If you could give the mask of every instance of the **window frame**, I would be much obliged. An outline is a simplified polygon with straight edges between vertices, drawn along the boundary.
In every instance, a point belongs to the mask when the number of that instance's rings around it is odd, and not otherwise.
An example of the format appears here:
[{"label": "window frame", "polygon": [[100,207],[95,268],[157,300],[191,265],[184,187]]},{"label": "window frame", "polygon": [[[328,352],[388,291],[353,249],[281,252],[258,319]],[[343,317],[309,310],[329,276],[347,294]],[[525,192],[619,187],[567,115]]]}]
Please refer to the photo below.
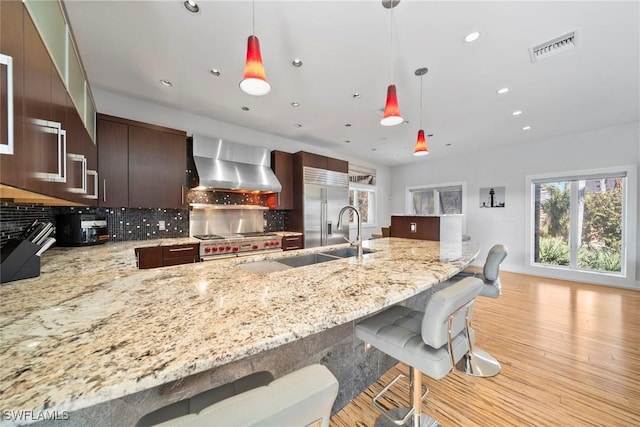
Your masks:
[{"label": "window frame", "polygon": [[[636,245],[637,227],[633,218],[637,218],[637,169],[635,165],[624,165],[622,166],[531,175],[525,175],[525,237],[524,242],[525,272],[541,276],[628,287],[634,287],[637,266],[635,261],[636,255]],[[623,191],[622,222],[622,235],[621,272],[613,272],[593,270],[567,266],[551,265],[535,262],[535,185],[542,182],[565,181],[572,181],[578,179],[590,180],[617,174],[626,175]],[[578,207],[573,202],[570,206],[571,213],[575,219]],[[571,185],[572,199],[576,196],[578,186]],[[576,242],[571,242],[574,231],[570,230],[570,246]],[[572,251],[571,256],[577,256],[577,251]],[[575,230],[577,225],[570,227]]]},{"label": "window frame", "polygon": [[[362,221],[362,227],[373,227],[377,225],[376,204],[377,204],[376,187],[375,185],[370,185],[352,182],[349,182],[349,193],[354,190],[354,200],[357,200],[357,193],[363,191],[370,193],[369,197],[368,210],[368,216],[370,220],[367,222]],[[352,220],[350,215],[349,225],[354,226],[357,224]],[[359,209],[359,205],[355,207]]]},{"label": "window frame", "polygon": [[[413,213],[413,200],[412,193],[418,190],[426,190],[433,189],[435,190],[450,187],[454,187],[461,186],[461,215],[466,215],[467,208],[467,204],[466,200],[467,196],[467,186],[466,181],[458,181],[460,182],[455,182],[432,184],[428,184],[405,187],[405,215],[417,215]],[[428,216],[435,216],[446,215],[448,214],[439,212],[441,209],[439,197],[434,197],[434,214],[428,214]]]}]

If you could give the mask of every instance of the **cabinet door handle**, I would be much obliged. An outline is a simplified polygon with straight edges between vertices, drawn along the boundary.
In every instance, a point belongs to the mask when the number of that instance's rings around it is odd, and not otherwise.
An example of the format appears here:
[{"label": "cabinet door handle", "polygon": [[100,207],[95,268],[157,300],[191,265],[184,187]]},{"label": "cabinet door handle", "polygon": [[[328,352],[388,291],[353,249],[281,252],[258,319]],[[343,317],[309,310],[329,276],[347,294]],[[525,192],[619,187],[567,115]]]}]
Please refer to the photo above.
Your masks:
[{"label": "cabinet door handle", "polygon": [[77,193],[86,194],[86,165],[87,165],[85,156],[81,155],[82,154],[69,153],[68,156],[71,161],[77,162],[81,163],[82,171],[82,183],[80,187],[73,187],[69,189],[70,192]]},{"label": "cabinet door handle", "polygon": [[94,189],[93,194],[87,196],[87,198],[97,200],[98,198],[98,172],[93,170],[87,170],[87,175],[89,176],[93,176],[94,178]]},{"label": "cabinet door handle", "polygon": [[39,129],[44,133],[55,134],[57,138],[57,173],[41,172],[37,172],[34,176],[45,181],[64,183],[67,181],[67,166],[66,135],[66,130],[61,128],[61,123],[39,119],[31,119],[31,124]]},{"label": "cabinet door handle", "polygon": [[181,204],[184,205],[184,185],[181,185]]},{"label": "cabinet door handle", "polygon": [[280,207],[281,203],[281,194],[279,191],[277,194],[277,207]]},{"label": "cabinet door handle", "polygon": [[107,197],[107,193],[106,178],[103,178],[103,202],[106,202]]},{"label": "cabinet door handle", "polygon": [[289,237],[284,239],[287,241],[298,241],[299,239],[299,237]]},{"label": "cabinet door handle", "polygon": [[184,248],[175,248],[169,249],[169,252],[177,252],[190,251],[195,249],[192,247],[186,247]]},{"label": "cabinet door handle", "polygon": [[5,144],[4,140],[0,145],[0,154],[14,155],[14,123],[13,100],[13,60],[11,56],[0,54],[0,63],[7,67],[6,77],[7,79],[7,131],[7,140]]}]

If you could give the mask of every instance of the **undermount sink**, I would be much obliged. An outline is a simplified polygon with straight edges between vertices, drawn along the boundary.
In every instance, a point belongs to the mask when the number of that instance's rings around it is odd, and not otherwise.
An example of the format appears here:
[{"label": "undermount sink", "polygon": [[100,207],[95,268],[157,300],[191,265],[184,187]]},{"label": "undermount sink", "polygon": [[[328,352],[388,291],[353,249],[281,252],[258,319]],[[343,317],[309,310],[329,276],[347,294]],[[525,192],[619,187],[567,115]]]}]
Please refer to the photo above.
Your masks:
[{"label": "undermount sink", "polygon": [[326,262],[334,260],[339,258],[332,256],[328,256],[323,253],[318,253],[314,254],[310,254],[306,255],[283,258],[275,259],[273,261],[292,267],[299,267]]},{"label": "undermount sink", "polygon": [[[265,274],[284,270],[327,262],[356,256],[358,248],[350,247],[304,255],[278,258],[270,260],[258,261],[241,264],[240,267],[248,271],[260,274]],[[363,248],[364,255],[365,254],[374,252]]]},{"label": "undermount sink", "polygon": [[[345,258],[352,257],[356,256],[357,252],[357,248],[353,247],[349,247],[347,248],[343,248],[330,251],[322,252],[321,254],[329,255],[340,258]],[[373,251],[367,248],[363,248],[363,254],[373,253]]]}]

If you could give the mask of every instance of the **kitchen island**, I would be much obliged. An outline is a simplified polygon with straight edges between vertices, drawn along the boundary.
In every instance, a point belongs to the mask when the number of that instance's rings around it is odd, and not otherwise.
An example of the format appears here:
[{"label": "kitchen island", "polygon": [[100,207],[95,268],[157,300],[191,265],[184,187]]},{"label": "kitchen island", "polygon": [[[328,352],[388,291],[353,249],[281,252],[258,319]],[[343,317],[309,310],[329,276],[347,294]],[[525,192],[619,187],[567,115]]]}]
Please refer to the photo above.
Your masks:
[{"label": "kitchen island", "polygon": [[[451,277],[469,264],[478,253],[479,247],[471,241],[444,247],[437,242],[384,238],[364,242],[366,247],[374,251],[361,259],[349,258],[261,275],[244,270],[240,264],[255,261],[322,251],[329,247],[218,260],[149,270],[136,270],[134,247],[194,242],[190,239],[117,243],[93,247],[49,250],[42,259],[41,277],[0,285],[0,411],[73,411],[137,394],[141,400],[146,390],[156,388],[161,396],[202,373],[250,360],[243,370],[250,372],[261,367],[251,359],[301,341],[307,347],[316,345],[326,331],[338,330],[347,335],[354,321],[422,293]],[[273,356],[273,371],[276,375],[297,368],[296,361],[286,365],[286,355]],[[214,380],[207,378],[209,387],[233,379],[220,375]],[[16,425],[14,418],[3,415],[0,425]],[[141,411],[156,409],[151,405]]]}]

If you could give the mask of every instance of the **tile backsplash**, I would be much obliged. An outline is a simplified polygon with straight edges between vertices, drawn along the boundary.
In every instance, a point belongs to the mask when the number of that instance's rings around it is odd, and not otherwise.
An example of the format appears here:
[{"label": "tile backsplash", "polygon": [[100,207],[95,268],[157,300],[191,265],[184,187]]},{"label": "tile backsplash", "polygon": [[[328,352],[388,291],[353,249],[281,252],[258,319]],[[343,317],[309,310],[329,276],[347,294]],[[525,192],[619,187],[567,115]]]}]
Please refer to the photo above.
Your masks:
[{"label": "tile backsplash", "polygon": [[[32,205],[19,205],[4,201],[0,205],[0,246],[4,246],[9,239],[19,237],[24,229],[30,225],[34,220],[55,222],[55,215],[64,213],[79,212],[93,213],[107,217],[109,237],[111,242],[165,238],[184,237],[189,237],[189,209],[159,209],[125,208],[69,207],[55,207]],[[203,191],[192,190],[188,194],[189,203],[249,205],[266,205],[266,196],[258,194]],[[287,229],[288,211],[264,210],[264,217],[265,231],[279,231]],[[160,230],[159,224],[163,220],[165,225],[165,230]]]}]

